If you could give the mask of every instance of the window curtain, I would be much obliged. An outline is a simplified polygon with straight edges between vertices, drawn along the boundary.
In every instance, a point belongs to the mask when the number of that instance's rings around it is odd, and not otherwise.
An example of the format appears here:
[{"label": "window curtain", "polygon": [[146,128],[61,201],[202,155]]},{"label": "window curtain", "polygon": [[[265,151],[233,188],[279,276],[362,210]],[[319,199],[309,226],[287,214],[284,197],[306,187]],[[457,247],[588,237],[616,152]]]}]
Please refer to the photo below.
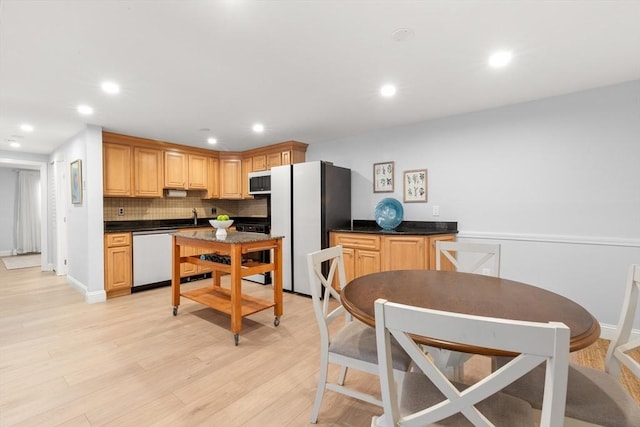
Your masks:
[{"label": "window curtain", "polygon": [[40,171],[18,171],[16,198],[15,223],[16,252],[20,254],[41,252],[41,219],[40,215],[41,211]]}]

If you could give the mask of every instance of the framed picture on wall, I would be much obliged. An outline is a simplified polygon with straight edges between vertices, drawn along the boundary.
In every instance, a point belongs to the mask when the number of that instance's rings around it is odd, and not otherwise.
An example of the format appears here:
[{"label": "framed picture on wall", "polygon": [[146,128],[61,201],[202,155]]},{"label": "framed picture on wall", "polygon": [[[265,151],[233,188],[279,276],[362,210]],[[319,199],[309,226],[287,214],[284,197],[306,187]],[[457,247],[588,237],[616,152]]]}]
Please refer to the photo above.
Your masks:
[{"label": "framed picture on wall", "polygon": [[72,204],[82,204],[82,163],[80,159],[78,159],[70,164],[70,172],[71,194],[71,200]]},{"label": "framed picture on wall", "polygon": [[374,193],[390,192],[394,192],[394,161],[389,161],[391,162],[375,163],[373,166],[373,189]]},{"label": "framed picture on wall", "polygon": [[404,202],[408,203],[413,202],[427,202],[427,169],[421,169],[419,170],[410,170],[404,172]]}]

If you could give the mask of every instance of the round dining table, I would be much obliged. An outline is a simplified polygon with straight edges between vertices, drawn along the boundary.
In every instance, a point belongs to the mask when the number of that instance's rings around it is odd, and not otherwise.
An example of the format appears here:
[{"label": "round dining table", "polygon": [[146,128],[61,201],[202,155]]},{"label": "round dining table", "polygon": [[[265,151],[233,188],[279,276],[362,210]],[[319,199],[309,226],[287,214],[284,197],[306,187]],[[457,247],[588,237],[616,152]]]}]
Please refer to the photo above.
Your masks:
[{"label": "round dining table", "polygon": [[[576,351],[592,344],[600,337],[600,326],[597,320],[584,308],[572,300],[547,290],[523,283],[495,277],[476,274],[447,271],[423,270],[398,270],[370,274],[356,278],[347,284],[341,291],[341,301],[346,310],[359,320],[373,327],[375,327],[374,302],[379,298],[398,303],[442,311],[506,319],[539,322],[563,322],[570,330],[570,351]],[[440,348],[462,352],[495,356],[515,356],[500,350],[477,347],[432,339],[428,337],[413,337],[418,343]]]}]

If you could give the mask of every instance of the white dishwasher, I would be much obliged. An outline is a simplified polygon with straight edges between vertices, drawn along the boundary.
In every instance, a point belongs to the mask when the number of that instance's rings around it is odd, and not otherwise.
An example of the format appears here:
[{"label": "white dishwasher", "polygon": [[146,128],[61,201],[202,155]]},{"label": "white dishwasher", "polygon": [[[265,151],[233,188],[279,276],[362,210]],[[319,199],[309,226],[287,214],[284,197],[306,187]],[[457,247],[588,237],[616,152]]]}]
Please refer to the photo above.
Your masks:
[{"label": "white dishwasher", "polygon": [[178,230],[164,230],[160,231],[155,231],[133,232],[133,288],[147,285],[158,284],[161,282],[171,281],[172,275],[172,234]]}]

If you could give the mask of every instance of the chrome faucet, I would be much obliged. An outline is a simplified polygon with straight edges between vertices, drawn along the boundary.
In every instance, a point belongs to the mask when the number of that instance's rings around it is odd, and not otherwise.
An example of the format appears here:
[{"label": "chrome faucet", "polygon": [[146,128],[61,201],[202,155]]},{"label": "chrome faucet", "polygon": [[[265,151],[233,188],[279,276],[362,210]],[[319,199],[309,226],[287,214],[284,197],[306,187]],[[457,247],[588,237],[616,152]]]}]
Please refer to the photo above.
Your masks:
[{"label": "chrome faucet", "polygon": [[193,208],[192,212],[193,214],[194,225],[197,225],[198,221],[198,217],[196,208]]}]

